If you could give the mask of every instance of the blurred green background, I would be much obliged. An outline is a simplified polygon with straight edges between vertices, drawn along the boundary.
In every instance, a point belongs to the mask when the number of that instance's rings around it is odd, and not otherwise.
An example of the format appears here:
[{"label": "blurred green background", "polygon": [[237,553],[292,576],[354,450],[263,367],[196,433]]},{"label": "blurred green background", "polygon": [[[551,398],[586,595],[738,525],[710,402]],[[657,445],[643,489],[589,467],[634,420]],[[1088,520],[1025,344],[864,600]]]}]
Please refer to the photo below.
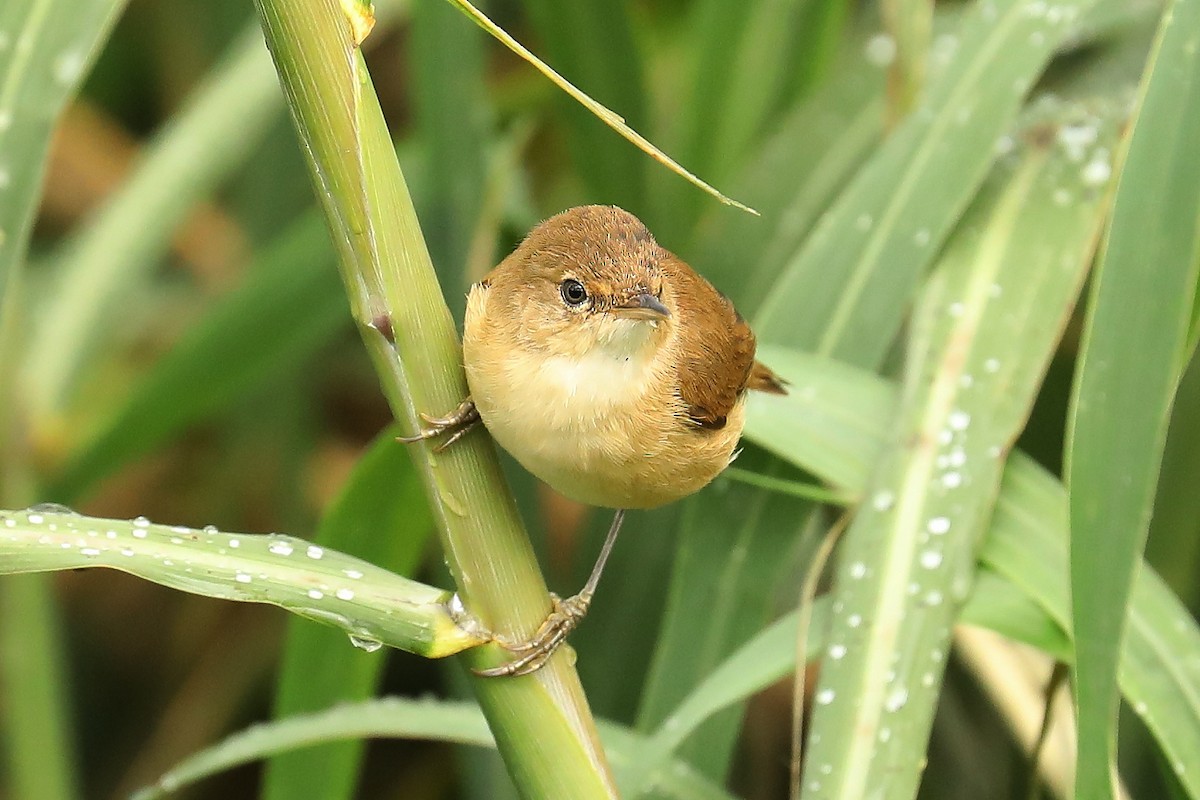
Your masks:
[{"label": "blurred green background", "polygon": [[[443,1],[379,3],[380,22],[363,49],[451,311],[460,321],[467,289],[538,221],[570,205],[612,202],[637,214],[661,241],[727,292],[770,344],[823,354],[917,387],[931,269],[1002,215],[1000,197],[1027,153],[1045,151],[1070,174],[1052,196],[1081,215],[1035,235],[1078,260],[1078,291],[1110,210],[1112,173],[1164,6],[1135,0],[1062,3],[963,3],[862,5],[836,0],[493,0],[482,6],[495,21],[703,179],[762,212],[757,218],[719,204],[641,154]],[[0,11],[0,34],[23,29],[48,38],[59,25],[75,48],[37,50],[61,90],[44,89],[44,124],[0,140],[0,165],[23,159],[0,186],[2,223],[21,218],[17,188],[36,200],[38,146],[49,150],[27,257],[0,250],[5,273],[0,507],[59,502],[87,515],[315,536],[374,440],[395,481],[353,484],[364,530],[386,518],[404,537],[339,541],[336,546],[435,585],[450,585],[406,454],[386,442],[391,417],[349,312],[328,239],[251,5],[246,0],[86,2],[87,11],[47,0]],[[342,648],[356,660],[346,694],[469,695],[460,667],[400,653],[352,651],[344,637],[275,609],[188,596],[110,570],[75,570],[38,582],[6,576],[1,622],[7,655],[0,721],[12,768],[0,773],[0,797],[123,798],[189,754],[261,719],[323,679],[325,652]],[[797,603],[803,571],[838,512],[724,477],[695,499],[630,517],[587,623],[571,638],[594,714],[644,731],[653,730],[716,664]],[[1030,797],[1026,736],[1039,721],[1049,660],[988,674],[995,644],[958,645],[945,667],[919,796],[933,798]],[[1193,615],[1200,605],[1200,372],[1183,370],[1195,346],[1195,283],[1178,316],[1180,386],[1159,475],[1138,471],[1156,497],[1146,558]],[[340,751],[350,782],[313,789],[312,797],[503,798],[514,794],[494,753],[421,741],[377,740]],[[714,718],[678,752],[737,797],[787,797],[792,690],[787,678]],[[1054,475],[1063,475],[1064,440],[1085,319],[1067,294],[1063,310],[1042,309],[1046,355],[997,392],[1020,394],[1008,438]],[[609,517],[557,497],[508,461],[507,472],[552,589],[573,593],[590,566]],[[1121,726],[1121,775],[1132,797],[1194,796],[1133,713]],[[244,766],[183,790],[186,797],[290,796],[279,773],[325,763],[303,753],[265,769]],[[814,481],[795,464],[750,443],[737,467],[793,481]],[[988,26],[997,16],[1049,24],[1020,34],[1025,53]],[[284,638],[312,630],[307,656],[293,643],[288,679],[280,678]],[[0,64],[21,77],[20,47],[5,37]],[[967,57],[972,35],[985,45],[958,84],[947,78]],[[902,233],[863,244],[850,237],[890,222]],[[850,311],[845,298],[864,286],[889,286]],[[998,490],[980,485],[982,534]],[[49,767],[37,764],[37,741],[61,744]],[[1194,732],[1200,713],[1193,698],[1177,723]],[[1060,797],[1064,784],[1047,775],[1034,791]],[[1169,388],[1145,403],[1170,413]],[[42,770],[57,776],[40,785],[18,776]],[[1047,759],[1070,772],[1070,749]],[[32,715],[48,730],[21,734]],[[996,347],[1027,347],[1005,332]]]}]

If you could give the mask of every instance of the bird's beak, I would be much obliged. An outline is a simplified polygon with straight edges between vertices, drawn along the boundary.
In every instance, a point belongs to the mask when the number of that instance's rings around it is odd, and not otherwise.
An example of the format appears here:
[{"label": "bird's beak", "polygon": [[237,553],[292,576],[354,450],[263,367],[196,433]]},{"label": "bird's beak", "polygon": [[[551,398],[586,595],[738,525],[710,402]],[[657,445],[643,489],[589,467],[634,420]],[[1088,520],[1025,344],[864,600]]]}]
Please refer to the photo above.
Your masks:
[{"label": "bird's beak", "polygon": [[670,317],[670,312],[664,304],[654,295],[647,293],[639,293],[620,305],[614,305],[611,309],[612,313],[625,318],[655,321]]}]

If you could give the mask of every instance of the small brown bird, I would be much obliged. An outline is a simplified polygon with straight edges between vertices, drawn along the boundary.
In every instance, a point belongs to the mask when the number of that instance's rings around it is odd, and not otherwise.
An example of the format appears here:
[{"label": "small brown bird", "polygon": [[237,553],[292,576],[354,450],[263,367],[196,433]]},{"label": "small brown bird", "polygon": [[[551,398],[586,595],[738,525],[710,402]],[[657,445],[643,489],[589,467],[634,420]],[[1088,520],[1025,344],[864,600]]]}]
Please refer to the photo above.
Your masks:
[{"label": "small brown bird", "polygon": [[616,207],[586,206],[567,210],[536,226],[518,248],[469,291],[464,334],[464,363],[471,397],[447,418],[424,418],[432,426],[406,442],[447,434],[445,448],[481,420],[493,437],[525,468],[565,496],[587,504],[619,509],[591,576],[580,594],[560,602],[531,641],[509,647],[520,657],[482,675],[524,674],[538,669],[584,616],[626,509],[657,507],[689,495],[707,485],[730,463],[743,427],[746,389],[784,393],[783,382],[755,359],[755,335],[728,299],[678,257],[659,246],[646,227],[634,216]]}]

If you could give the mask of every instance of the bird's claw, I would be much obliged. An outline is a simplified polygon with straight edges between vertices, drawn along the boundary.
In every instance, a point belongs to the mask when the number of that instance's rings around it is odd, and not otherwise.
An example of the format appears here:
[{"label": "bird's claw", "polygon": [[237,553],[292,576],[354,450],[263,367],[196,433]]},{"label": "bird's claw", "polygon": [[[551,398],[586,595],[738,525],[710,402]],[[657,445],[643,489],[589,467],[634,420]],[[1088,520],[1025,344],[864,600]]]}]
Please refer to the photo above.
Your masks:
[{"label": "bird's claw", "polygon": [[552,594],[552,610],[535,633],[528,640],[514,643],[497,640],[504,648],[519,656],[513,660],[490,669],[473,669],[474,674],[485,677],[520,676],[530,674],[541,668],[565,641],[568,636],[580,623],[586,615],[591,601],[591,593],[584,592],[565,599]]},{"label": "bird's claw", "polygon": [[396,439],[403,443],[410,444],[446,435],[446,439],[434,447],[434,453],[440,453],[471,431],[481,420],[477,408],[469,396],[452,413],[439,417],[420,413],[420,417],[427,424],[417,434],[409,436],[400,436]]}]

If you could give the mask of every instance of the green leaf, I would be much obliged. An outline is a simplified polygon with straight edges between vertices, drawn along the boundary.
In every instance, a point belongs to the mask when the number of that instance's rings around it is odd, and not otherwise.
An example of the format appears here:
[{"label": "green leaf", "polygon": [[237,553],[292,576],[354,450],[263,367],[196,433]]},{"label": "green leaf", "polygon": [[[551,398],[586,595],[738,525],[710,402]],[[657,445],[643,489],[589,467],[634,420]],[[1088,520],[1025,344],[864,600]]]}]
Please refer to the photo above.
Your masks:
[{"label": "green leaf", "polygon": [[[410,574],[417,566],[433,525],[419,480],[407,453],[394,442],[395,430],[386,429],[357,464],[346,485],[319,525],[314,541],[319,546],[336,549],[398,574]],[[344,646],[344,633],[294,618],[288,624],[276,693],[274,712],[276,719],[319,710],[341,703],[364,700],[375,692],[387,652],[367,653]],[[353,797],[362,749],[361,742],[344,742],[278,755],[269,761],[262,794],[266,800],[310,796],[331,800]]]},{"label": "green leaf", "polygon": [[[362,560],[290,536],[240,534],[153,524],[141,517],[132,521],[92,518],[64,511],[37,510],[0,512],[0,575],[97,567],[116,569],[168,587],[208,597],[276,605],[313,620],[334,625],[367,646],[384,644],[429,657],[442,657],[482,643],[483,637],[459,625],[470,625],[449,592],[408,580]],[[421,523],[420,515],[406,521]],[[412,535],[423,535],[419,527]]]},{"label": "green leaf", "polygon": [[[643,129],[647,119],[642,60],[631,26],[630,4],[624,0],[578,0],[567,4],[543,0],[528,0],[524,6],[551,60],[565,77],[599,102],[617,111],[635,129]],[[562,98],[560,104],[568,124],[568,138],[573,162],[588,185],[589,201],[614,204],[636,211],[645,207],[645,160],[641,153],[611,135],[600,120],[578,103]]]},{"label": "green leaf", "polygon": [[299,365],[348,321],[347,305],[340,292],[328,235],[316,214],[307,214],[285,231],[258,260],[243,283],[221,299],[136,384],[126,404],[118,410],[94,439],[83,444],[46,494],[69,500],[80,495],[91,485],[205,417],[220,411],[243,393]]},{"label": "green leaf", "polygon": [[[134,795],[135,800],[151,800],[175,791],[218,772],[293,748],[348,738],[387,737],[440,740],[484,747],[496,746],[484,718],[475,704],[454,701],[418,700],[391,697],[347,705],[311,714],[295,716],[250,728],[186,759],[160,778],[154,786],[144,788]],[[703,779],[682,763],[674,763],[654,776],[655,784],[668,797],[680,800],[732,800],[730,796],[719,787]],[[644,745],[644,738],[610,722],[601,726],[602,735],[618,769],[624,768]]]},{"label": "green leaf", "polygon": [[[1069,153],[1053,135],[1057,128],[1092,120],[1097,147],[1110,145],[1118,132],[1121,107],[1115,103],[1094,119],[1088,109],[1058,112],[1064,119],[1032,125],[1027,145],[997,169],[947,245],[922,297],[910,342],[904,392],[895,428],[868,482],[870,500],[859,509],[841,544],[830,639],[846,646],[845,657],[825,662],[818,684],[803,791],[817,797],[858,798],[871,786],[887,784],[886,797],[912,797],[917,788],[953,622],[971,587],[981,542],[999,485],[1004,456],[1022,428],[1088,268],[1104,210],[1103,193],[1083,184]],[[1065,192],[1079,199],[1062,203]]]},{"label": "green leaf", "polygon": [[485,84],[484,38],[476,27],[465,23],[461,15],[446,2],[418,2],[412,5],[411,51],[415,96],[415,119],[419,147],[427,165],[428,189],[420,199],[422,225],[435,267],[459,318],[471,280],[464,269],[483,202],[481,188],[485,180],[486,135],[491,123]]},{"label": "green leaf", "polygon": [[[32,227],[39,205],[52,131],[64,107],[72,99],[125,3],[121,0],[83,0],[76,2],[31,0],[0,4],[0,296],[0,498],[22,503],[29,498],[28,423],[19,378],[29,306],[22,281]],[[57,609],[49,586],[40,576],[5,580],[0,588],[0,605],[3,609],[3,654],[0,664],[8,777],[5,788],[14,796],[64,800],[77,796],[76,759],[72,742]]]},{"label": "green leaf", "polygon": [[81,3],[56,0],[5,3],[0,14],[0,104],[0,216],[0,309],[6,317],[16,310],[10,297],[25,257],[29,235],[41,195],[45,161],[53,129],[64,106],[75,93],[98,50],[124,6],[124,0],[85,0]]},{"label": "green leaf", "polygon": [[[690,498],[684,505],[666,609],[638,715],[639,729],[655,728],[706,674],[768,621],[776,607],[772,593],[763,589],[777,585],[794,560],[797,547],[812,547],[812,536],[804,537],[809,503],[721,480],[713,489]],[[704,773],[718,780],[724,778],[740,724],[740,709],[735,709],[710,725],[689,743],[688,760]],[[757,471],[770,459],[747,451],[739,459],[739,464],[748,463]]]},{"label": "green leaf", "polygon": [[40,435],[53,452],[62,447],[58,437],[81,371],[114,329],[108,320],[129,293],[129,285],[145,279],[157,263],[177,225],[198,199],[205,197],[244,160],[280,110],[280,98],[259,33],[251,29],[242,36],[184,110],[174,117],[148,146],[134,175],[111,197],[86,227],[66,242],[57,257],[56,287],[37,317],[37,328],[25,361],[25,392]]},{"label": "green leaf", "polygon": [[1072,612],[1078,655],[1075,689],[1080,736],[1076,798],[1114,797],[1119,660],[1126,623],[1126,612],[1152,512],[1170,410],[1186,358],[1200,259],[1200,168],[1193,149],[1200,138],[1200,61],[1196,31],[1200,29],[1200,8],[1194,3],[1174,2],[1167,6],[1142,84],[1139,108],[1121,170],[1107,242],[1094,284],[1073,396],[1066,460],[1070,502]]},{"label": "green leaf", "polygon": [[947,60],[930,64],[934,75],[920,104],[886,141],[845,190],[789,264],[757,314],[755,329],[764,340],[835,355],[855,363],[875,365],[889,348],[907,310],[922,270],[930,263],[997,156],[997,146],[1031,86],[1058,45],[1071,33],[1071,22],[1091,5],[1092,0],[1066,0],[1049,15],[1046,4],[1021,1],[1003,4],[979,2],[966,13],[951,40],[955,46]]}]

